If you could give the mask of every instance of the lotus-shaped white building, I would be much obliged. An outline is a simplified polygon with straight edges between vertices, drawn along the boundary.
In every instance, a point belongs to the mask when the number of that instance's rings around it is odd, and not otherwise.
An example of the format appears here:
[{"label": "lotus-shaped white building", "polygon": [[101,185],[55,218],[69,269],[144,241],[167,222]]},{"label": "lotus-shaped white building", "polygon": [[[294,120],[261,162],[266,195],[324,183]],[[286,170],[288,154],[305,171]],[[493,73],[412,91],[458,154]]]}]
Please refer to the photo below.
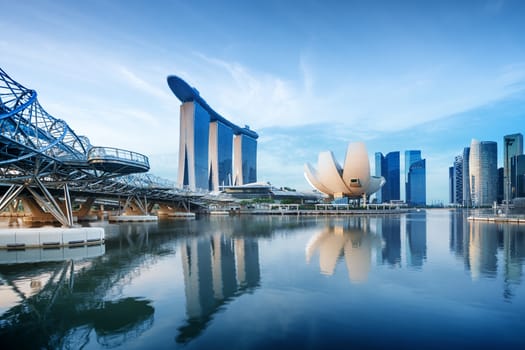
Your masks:
[{"label": "lotus-shaped white building", "polygon": [[310,185],[320,191],[335,198],[347,197],[352,198],[358,198],[371,195],[379,190],[386,182],[384,177],[370,176],[370,167],[368,155],[365,144],[360,141],[355,143],[350,143],[347,150],[343,167],[336,161],[332,152],[330,151],[321,152],[318,157],[318,161],[317,170],[308,163],[305,166],[305,176]]}]

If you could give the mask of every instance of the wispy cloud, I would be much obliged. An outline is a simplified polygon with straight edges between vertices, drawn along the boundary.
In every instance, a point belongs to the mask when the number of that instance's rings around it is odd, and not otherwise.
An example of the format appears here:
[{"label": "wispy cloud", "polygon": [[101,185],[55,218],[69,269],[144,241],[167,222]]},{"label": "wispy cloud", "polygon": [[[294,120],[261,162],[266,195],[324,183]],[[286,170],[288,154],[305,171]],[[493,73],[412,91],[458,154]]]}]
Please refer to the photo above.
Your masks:
[{"label": "wispy cloud", "polygon": [[157,84],[153,84],[140,77],[135,73],[128,68],[118,63],[115,68],[115,69],[121,79],[122,78],[132,88],[164,101],[173,101],[174,97],[172,93],[171,94],[167,88],[167,85],[161,86],[159,81],[155,83]]}]

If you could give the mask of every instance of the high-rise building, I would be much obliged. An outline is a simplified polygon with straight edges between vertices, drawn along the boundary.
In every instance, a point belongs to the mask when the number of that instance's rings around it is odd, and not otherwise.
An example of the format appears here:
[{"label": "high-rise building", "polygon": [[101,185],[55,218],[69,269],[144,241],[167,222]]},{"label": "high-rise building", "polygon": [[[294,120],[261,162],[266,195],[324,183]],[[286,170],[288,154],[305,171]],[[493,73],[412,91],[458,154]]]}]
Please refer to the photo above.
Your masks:
[{"label": "high-rise building", "polygon": [[390,152],[385,156],[380,152],[375,153],[376,169],[376,176],[383,176],[386,181],[385,185],[377,192],[376,197],[378,203],[387,203],[393,200],[400,200],[400,154],[397,150],[396,152]]},{"label": "high-rise building", "polygon": [[521,154],[523,155],[518,155],[511,158],[511,192],[512,198],[525,197],[525,155]]},{"label": "high-rise building", "polygon": [[454,186],[454,167],[452,166],[453,167],[449,167],[449,201],[452,205],[453,204],[455,203]]},{"label": "high-rise building", "polygon": [[523,136],[520,132],[516,134],[513,134],[504,136],[503,144],[504,148],[504,172],[503,176],[504,178],[503,182],[504,188],[503,190],[504,194],[504,200],[509,201],[515,197],[512,191],[511,186],[512,181],[511,176],[511,159],[516,156],[523,155]]},{"label": "high-rise building", "polygon": [[409,175],[410,166],[417,161],[421,159],[421,151],[419,150],[408,150],[406,151],[405,152],[405,165],[404,169],[405,175],[405,199],[406,203],[409,203],[410,195],[410,189],[408,185]]},{"label": "high-rise building", "polygon": [[421,159],[421,150],[407,150],[405,153],[405,187],[406,203],[413,206],[420,205],[426,205],[426,163],[425,159]]},{"label": "high-rise building", "polygon": [[451,183],[451,203],[459,205],[462,205],[463,199],[463,155],[457,155],[455,158],[451,176],[452,176]]},{"label": "high-rise building", "polygon": [[407,198],[407,203],[412,206],[426,206],[426,159],[421,159],[410,165],[410,169],[408,175],[408,184],[407,188],[411,196]]},{"label": "high-rise building", "polygon": [[174,76],[169,76],[167,80],[169,86],[173,92],[182,103],[180,110],[180,125],[178,181],[179,186],[193,190],[210,190],[215,191],[225,186],[242,185],[257,181],[257,141],[258,135],[247,126],[241,128],[227,120],[212,109],[200,95],[198,91],[190,86],[181,78]]},{"label": "high-rise building", "polygon": [[497,169],[497,195],[496,199],[497,203],[503,203],[504,201],[504,169],[505,168],[501,167]]},{"label": "high-rise building", "polygon": [[256,166],[257,144],[256,138],[255,138],[250,135],[242,134],[237,134],[234,139],[234,164],[235,172],[233,184],[237,186],[245,184],[252,183],[257,181]]},{"label": "high-rise building", "polygon": [[497,158],[497,143],[492,141],[480,141],[473,139],[470,146],[469,167],[469,176],[472,206],[488,206],[493,204],[497,199],[497,185],[498,181]]},{"label": "high-rise building", "polygon": [[[384,162],[384,155],[380,152],[376,152],[375,155],[375,176],[383,176],[384,170],[383,172]],[[382,189],[381,189],[375,193],[377,203],[383,203]],[[385,176],[385,179],[388,183],[388,181]]]},{"label": "high-rise building", "polygon": [[469,175],[469,169],[470,147],[464,147],[462,159],[463,160],[462,167],[463,174],[462,179],[462,196],[463,194],[462,205],[465,207],[469,207],[472,205],[471,200],[470,184]]}]

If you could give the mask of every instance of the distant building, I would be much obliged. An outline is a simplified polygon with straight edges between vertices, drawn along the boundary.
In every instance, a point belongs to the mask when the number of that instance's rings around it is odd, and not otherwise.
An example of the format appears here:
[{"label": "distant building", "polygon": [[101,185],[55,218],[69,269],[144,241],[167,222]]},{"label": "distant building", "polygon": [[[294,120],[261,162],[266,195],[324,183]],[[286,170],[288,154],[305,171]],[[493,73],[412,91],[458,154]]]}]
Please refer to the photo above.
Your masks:
[{"label": "distant building", "polygon": [[462,170],[463,174],[462,179],[462,193],[463,197],[462,204],[465,207],[469,207],[472,205],[471,200],[470,183],[469,176],[470,168],[469,164],[470,152],[470,147],[465,147],[463,151],[462,160]]},{"label": "distant building", "polygon": [[407,150],[405,153],[405,185],[406,203],[413,206],[422,206],[426,205],[426,163],[425,159],[421,159],[421,150]]},{"label": "distant building", "polygon": [[[376,152],[375,155],[375,176],[377,177],[381,176],[385,177],[385,181],[388,182],[387,178],[382,174],[387,171],[382,169],[385,167],[385,159],[384,155],[380,152]],[[383,201],[382,188],[375,193],[377,203],[383,203]],[[385,184],[383,187],[387,184],[385,182]]]},{"label": "distant building", "polygon": [[503,143],[504,151],[503,149],[504,157],[504,172],[503,176],[504,178],[503,182],[504,188],[503,190],[504,194],[504,199],[509,201],[516,197],[516,191],[512,189],[511,164],[512,158],[523,154],[523,136],[520,132],[516,134],[513,134],[504,136]]},{"label": "distant building", "polygon": [[525,155],[521,154],[523,155],[518,155],[511,158],[511,173],[510,171],[511,179],[511,190],[512,198],[521,198],[525,197]]},{"label": "distant building", "polygon": [[176,76],[168,76],[167,81],[169,86],[172,91],[182,103],[180,110],[180,129],[179,148],[178,185],[193,190],[209,190],[216,191],[226,186],[247,184],[257,181],[257,133],[247,127],[241,128],[227,120],[212,109],[200,95],[198,91]]},{"label": "distant building", "polygon": [[449,167],[449,203],[455,203],[454,200],[454,167]]},{"label": "distant building", "polygon": [[453,166],[449,168],[449,196],[451,204],[459,205],[463,205],[463,155],[456,155]]},{"label": "distant building", "polygon": [[454,203],[459,204],[461,205],[463,200],[463,155],[459,155],[455,157],[454,166]]},{"label": "distant building", "polygon": [[376,176],[383,176],[386,181],[385,185],[377,192],[376,197],[378,203],[387,203],[393,200],[400,200],[400,154],[397,150],[396,152],[391,152],[384,156],[381,152],[377,152],[375,156],[376,164]]},{"label": "distant building", "polygon": [[410,195],[407,201],[408,204],[412,206],[426,206],[426,159],[421,159],[411,165],[408,175],[408,187]]},{"label": "distant building", "polygon": [[497,160],[497,143],[492,141],[480,141],[473,139],[470,146],[469,169],[469,175],[472,205],[475,206],[491,206],[497,199],[497,185],[498,181]]},{"label": "distant building", "polygon": [[504,169],[505,168],[501,167],[497,169],[497,195],[496,199],[497,203],[503,203],[504,199],[504,182],[505,184],[504,175]]}]

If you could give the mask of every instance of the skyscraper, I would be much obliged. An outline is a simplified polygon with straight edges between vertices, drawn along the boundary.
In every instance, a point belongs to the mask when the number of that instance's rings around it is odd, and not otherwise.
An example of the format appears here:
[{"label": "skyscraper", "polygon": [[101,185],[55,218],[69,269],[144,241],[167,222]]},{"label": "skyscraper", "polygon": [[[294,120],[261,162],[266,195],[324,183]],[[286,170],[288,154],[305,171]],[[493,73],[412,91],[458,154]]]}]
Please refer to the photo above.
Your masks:
[{"label": "skyscraper", "polygon": [[520,132],[516,134],[513,134],[504,136],[503,144],[504,148],[504,178],[503,182],[504,188],[504,200],[510,201],[515,197],[515,193],[512,192],[511,163],[511,159],[516,156],[523,154],[523,136]]},{"label": "skyscraper", "polygon": [[511,192],[512,198],[525,197],[525,155],[521,154],[523,155],[518,155],[511,158],[511,170],[510,174],[511,178]]},{"label": "skyscraper", "polygon": [[209,167],[209,180],[208,189],[218,189],[224,186],[231,185],[233,158],[232,160],[233,152],[232,145],[233,135],[233,131],[230,127],[219,121],[210,122],[209,139]]},{"label": "skyscraper", "polygon": [[472,205],[475,206],[488,206],[493,204],[497,199],[498,170],[497,169],[497,143],[492,141],[480,141],[473,139],[470,146],[469,167],[469,175]]},{"label": "skyscraper", "polygon": [[449,201],[452,205],[453,204],[455,203],[454,188],[454,167],[452,166],[453,167],[449,167]]},{"label": "skyscraper", "polygon": [[255,182],[257,181],[256,166],[257,144],[256,138],[250,136],[245,134],[236,134],[234,140],[234,166],[235,172],[233,185],[241,185]]},{"label": "skyscraper", "polygon": [[[383,154],[380,152],[376,152],[375,155],[375,176],[383,176],[384,158]],[[375,193],[377,203],[383,203],[382,189],[381,189]],[[388,178],[387,180],[385,176],[385,179],[388,183]]]},{"label": "skyscraper", "polygon": [[386,181],[385,185],[377,192],[376,196],[378,203],[387,203],[393,200],[400,200],[400,154],[397,150],[396,152],[390,152],[385,156],[380,152],[375,153],[376,169],[376,176],[383,176]]},{"label": "skyscraper", "polygon": [[222,186],[241,185],[257,181],[257,133],[247,127],[241,128],[227,120],[212,109],[200,95],[198,91],[190,86],[181,78],[174,76],[169,76],[167,80],[170,88],[182,103],[180,110],[180,130],[178,176],[178,185],[193,190],[219,190]]},{"label": "skyscraper", "polygon": [[426,159],[421,159],[412,164],[409,171],[408,176],[408,187],[410,195],[411,196],[407,199],[407,203],[412,206],[426,206]]},{"label": "skyscraper", "polygon": [[426,163],[425,159],[421,159],[421,150],[407,150],[405,153],[405,179],[406,199],[406,203],[413,206],[420,205],[426,205]]},{"label": "skyscraper", "polygon": [[463,174],[462,181],[462,188],[463,186],[462,192],[463,196],[462,205],[468,207],[472,205],[471,200],[470,184],[469,175],[469,165],[470,151],[470,147],[464,147],[462,159],[463,160],[462,167]]},{"label": "skyscraper", "polygon": [[453,199],[452,203],[456,204],[461,205],[463,201],[463,156],[458,154],[455,158],[453,168]]}]

